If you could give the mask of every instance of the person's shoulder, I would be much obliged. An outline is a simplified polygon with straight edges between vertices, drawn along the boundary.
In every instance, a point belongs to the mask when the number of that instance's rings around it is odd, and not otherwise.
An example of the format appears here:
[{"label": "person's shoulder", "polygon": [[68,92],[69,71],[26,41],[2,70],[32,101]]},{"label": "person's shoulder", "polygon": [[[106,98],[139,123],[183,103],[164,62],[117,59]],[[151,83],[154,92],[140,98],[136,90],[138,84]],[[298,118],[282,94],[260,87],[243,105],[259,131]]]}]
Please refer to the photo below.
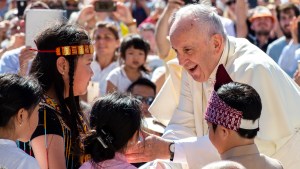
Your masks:
[{"label": "person's shoulder", "polygon": [[260,154],[260,155],[265,161],[267,166],[268,164],[269,168],[276,169],[283,169],[283,164],[282,166],[281,162],[276,159],[274,159],[263,154]]},{"label": "person's shoulder", "polygon": [[108,76],[117,75],[121,74],[122,72],[122,68],[123,67],[119,66],[117,67],[116,67],[113,69],[111,71],[108,75]]},{"label": "person's shoulder", "polygon": [[20,165],[19,164],[18,168],[23,169],[23,168],[25,169],[30,168],[34,169],[38,169],[39,167],[37,160],[31,156],[25,153],[25,152],[18,148],[18,150],[14,152],[15,154],[16,157],[17,155],[18,162]]},{"label": "person's shoulder", "polygon": [[275,47],[280,46],[286,44],[287,44],[286,39],[284,36],[282,37],[281,37],[275,40],[267,46],[270,48],[277,48]]},{"label": "person's shoulder", "polygon": [[228,66],[230,69],[231,67],[234,72],[245,71],[253,70],[257,69],[264,70],[268,70],[272,67],[274,68],[278,68],[278,65],[264,52],[256,46],[252,44],[247,40],[243,38],[235,38],[233,45],[235,45],[233,48],[234,51],[232,55],[228,60]]},{"label": "person's shoulder", "polygon": [[92,167],[92,165],[90,161],[83,163],[79,169],[91,169]]},{"label": "person's shoulder", "polygon": [[24,168],[38,169],[39,167],[39,165],[36,159],[28,155],[26,155],[26,157],[24,159],[24,164],[27,166],[25,167]]},{"label": "person's shoulder", "polygon": [[117,80],[118,78],[118,77],[122,76],[122,68],[123,67],[119,66],[117,67],[112,70],[111,71],[107,76],[107,78],[105,79],[110,80]]}]

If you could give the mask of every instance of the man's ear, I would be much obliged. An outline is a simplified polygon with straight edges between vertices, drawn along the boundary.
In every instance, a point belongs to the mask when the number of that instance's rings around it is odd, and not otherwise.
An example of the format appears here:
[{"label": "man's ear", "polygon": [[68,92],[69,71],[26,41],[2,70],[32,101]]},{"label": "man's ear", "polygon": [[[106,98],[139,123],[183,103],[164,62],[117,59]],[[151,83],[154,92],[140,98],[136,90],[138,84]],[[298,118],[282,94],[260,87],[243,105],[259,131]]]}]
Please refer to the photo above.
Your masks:
[{"label": "man's ear", "polygon": [[213,40],[213,46],[215,50],[217,53],[220,52],[220,51],[222,48],[224,41],[224,39],[222,35],[220,34],[215,34],[215,36],[214,34],[212,38]]},{"label": "man's ear", "polygon": [[67,63],[68,64],[67,60],[63,57],[59,57],[56,62],[56,65],[58,70],[61,75],[64,75],[67,71],[67,65],[68,67]]}]

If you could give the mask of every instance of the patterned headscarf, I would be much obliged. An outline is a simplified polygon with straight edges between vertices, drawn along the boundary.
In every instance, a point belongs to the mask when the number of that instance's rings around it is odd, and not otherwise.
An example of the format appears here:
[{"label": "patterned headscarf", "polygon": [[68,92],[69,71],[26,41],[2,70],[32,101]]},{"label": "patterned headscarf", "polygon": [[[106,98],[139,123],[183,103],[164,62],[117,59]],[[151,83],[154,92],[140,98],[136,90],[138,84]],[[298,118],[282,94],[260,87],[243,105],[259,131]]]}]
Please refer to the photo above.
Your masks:
[{"label": "patterned headscarf", "polygon": [[226,128],[236,131],[240,128],[246,129],[250,130],[259,128],[258,127],[258,119],[254,121],[250,120],[243,119],[243,112],[233,108],[228,105],[220,98],[216,92],[221,86],[228,83],[233,82],[232,80],[226,71],[223,65],[221,64],[218,68],[216,76],[216,82],[214,86],[214,90],[212,93],[205,115],[205,120],[206,120],[211,123],[218,125],[224,126]]}]

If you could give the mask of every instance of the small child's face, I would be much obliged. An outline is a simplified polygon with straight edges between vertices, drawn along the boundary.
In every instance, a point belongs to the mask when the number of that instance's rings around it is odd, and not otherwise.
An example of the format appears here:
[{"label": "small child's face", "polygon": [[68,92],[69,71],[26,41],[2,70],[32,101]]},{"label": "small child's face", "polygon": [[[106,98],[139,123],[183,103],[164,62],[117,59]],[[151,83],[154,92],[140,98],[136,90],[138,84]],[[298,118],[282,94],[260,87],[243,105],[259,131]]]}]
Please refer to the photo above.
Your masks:
[{"label": "small child's face", "polygon": [[126,50],[125,55],[125,65],[131,68],[135,68],[137,69],[145,63],[146,58],[145,53],[144,51],[140,49],[135,49],[134,47],[130,47]]}]

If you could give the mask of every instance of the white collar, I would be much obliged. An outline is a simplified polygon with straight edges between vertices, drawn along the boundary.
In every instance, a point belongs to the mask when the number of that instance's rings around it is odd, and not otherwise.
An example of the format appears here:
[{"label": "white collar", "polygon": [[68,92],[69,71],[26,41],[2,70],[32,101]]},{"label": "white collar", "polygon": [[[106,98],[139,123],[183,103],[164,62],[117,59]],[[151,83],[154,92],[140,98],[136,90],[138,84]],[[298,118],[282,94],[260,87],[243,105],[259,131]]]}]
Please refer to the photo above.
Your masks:
[{"label": "white collar", "polygon": [[17,145],[15,141],[7,139],[0,139],[0,145],[10,146],[17,147]]}]

